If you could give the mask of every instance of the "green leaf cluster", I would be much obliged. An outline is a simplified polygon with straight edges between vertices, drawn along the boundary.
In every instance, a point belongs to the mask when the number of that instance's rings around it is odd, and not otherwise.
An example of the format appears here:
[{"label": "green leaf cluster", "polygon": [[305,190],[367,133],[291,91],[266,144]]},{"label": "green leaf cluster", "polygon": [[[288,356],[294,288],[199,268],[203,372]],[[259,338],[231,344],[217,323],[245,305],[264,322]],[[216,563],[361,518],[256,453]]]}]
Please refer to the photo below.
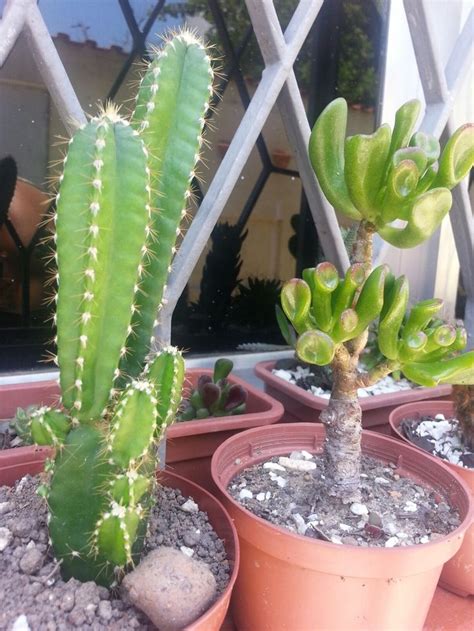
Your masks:
[{"label": "green leaf cluster", "polygon": [[351,219],[369,222],[383,239],[397,247],[410,248],[422,243],[433,234],[452,205],[451,189],[465,177],[474,164],[474,124],[466,124],[460,127],[448,141],[442,152],[437,138],[421,132],[413,133],[420,110],[420,103],[416,100],[408,101],[397,111],[393,132],[388,125],[383,125],[370,135],[359,134],[346,138],[347,116],[347,103],[340,97],[329,104],[317,120],[310,137],[309,152],[311,162],[323,192],[332,205]]}]

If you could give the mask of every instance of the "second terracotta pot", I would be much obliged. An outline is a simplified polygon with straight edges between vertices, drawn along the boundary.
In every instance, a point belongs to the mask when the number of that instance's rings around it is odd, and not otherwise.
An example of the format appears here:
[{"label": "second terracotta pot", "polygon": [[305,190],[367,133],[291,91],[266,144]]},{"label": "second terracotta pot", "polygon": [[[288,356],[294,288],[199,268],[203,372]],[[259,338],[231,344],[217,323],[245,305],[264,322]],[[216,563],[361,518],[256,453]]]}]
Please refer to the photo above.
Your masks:
[{"label": "second terracotta pot", "polygon": [[472,512],[469,490],[463,481],[453,475],[447,466],[413,448],[372,432],[364,432],[362,441],[364,453],[384,462],[396,464],[401,473],[438,489],[461,515],[462,524],[449,535],[424,545],[392,548],[367,548],[334,544],[297,535],[253,515],[230,496],[226,489],[231,479],[243,469],[276,456],[303,449],[314,453],[321,452],[325,429],[319,424],[297,423],[249,430],[231,438],[218,448],[212,459],[212,475],[238,531],[241,550],[241,564],[232,602],[234,620],[239,631],[313,631],[317,629],[345,631],[393,631],[422,629],[443,564],[457,552],[470,521]]},{"label": "second terracotta pot", "polygon": [[[474,595],[474,518],[466,533],[462,546],[453,558],[445,564],[440,579],[440,586],[461,596]],[[454,416],[454,406],[452,401],[425,401],[417,403],[409,404],[401,406],[392,412],[390,416],[390,424],[394,435],[408,443],[412,444],[404,435],[401,430],[400,425],[403,419],[414,419],[426,415],[444,414],[448,418]],[[451,463],[445,463],[466,482],[470,489],[471,496],[474,502],[474,470],[465,468]]]},{"label": "second terracotta pot", "polygon": [[[282,403],[285,409],[285,422],[314,422],[319,420],[320,413],[328,404],[329,399],[314,395],[310,392],[275,375],[272,370],[276,364],[272,361],[258,363],[255,368],[255,374],[265,383],[265,392]],[[417,387],[412,389],[360,398],[359,402],[362,410],[362,428],[390,435],[389,416],[390,412],[400,405],[418,400],[440,398],[441,400],[449,398],[452,389],[450,385],[444,384],[433,388]]]}]

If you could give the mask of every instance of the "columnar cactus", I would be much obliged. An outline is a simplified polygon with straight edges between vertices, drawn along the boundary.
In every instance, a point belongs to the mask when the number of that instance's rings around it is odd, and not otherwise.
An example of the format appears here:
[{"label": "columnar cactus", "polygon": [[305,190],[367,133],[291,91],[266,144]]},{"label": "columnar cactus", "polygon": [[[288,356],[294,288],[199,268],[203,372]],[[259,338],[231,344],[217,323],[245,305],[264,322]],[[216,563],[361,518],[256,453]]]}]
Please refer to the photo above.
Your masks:
[{"label": "columnar cactus", "polygon": [[[393,133],[386,124],[371,135],[358,135],[345,139],[347,106],[343,99],[337,99],[328,105],[315,124],[309,144],[309,156],[323,192],[336,209],[359,223],[352,254],[352,265],[341,280],[333,264],[326,262],[303,272],[303,279],[293,279],[284,286],[281,293],[282,310],[277,310],[278,322],[287,341],[295,346],[298,356],[306,362],[322,366],[331,364],[333,379],[333,389],[328,407],[320,416],[326,427],[325,455],[328,467],[328,491],[346,501],[358,500],[361,446],[361,410],[357,398],[357,388],[370,385],[391,372],[400,370],[412,381],[427,387],[443,383],[474,384],[474,352],[458,354],[466,345],[465,329],[446,324],[437,318],[443,301],[432,299],[415,304],[407,314],[409,291],[407,279],[403,276],[396,279],[385,264],[372,270],[372,239],[375,232],[391,244],[405,248],[416,246],[431,236],[451,207],[452,200],[450,190],[467,175],[474,162],[474,124],[463,125],[449,140],[441,154],[438,140],[420,132],[412,134],[420,108],[418,101],[409,101],[397,111]],[[378,323],[377,340],[382,359],[366,373],[358,370],[358,360],[367,343],[368,327],[374,322]],[[405,226],[393,225],[394,220],[404,220]]]},{"label": "columnar cactus", "polygon": [[144,364],[151,347],[153,326],[164,288],[202,143],[202,131],[212,89],[213,70],[204,45],[193,35],[185,30],[171,38],[156,55],[144,75],[131,123],[121,117],[111,104],[78,131],[70,141],[57,196],[56,225],[57,278],[58,288],[56,321],[62,409],[40,408],[31,415],[31,434],[38,443],[56,446],[55,463],[50,463],[51,481],[45,492],[50,512],[49,529],[56,558],[60,559],[63,576],[110,585],[137,559],[146,527],[146,518],[152,499],[155,464],[155,446],[176,415],[180,402],[185,366],[181,355],[175,348],[164,348]]}]

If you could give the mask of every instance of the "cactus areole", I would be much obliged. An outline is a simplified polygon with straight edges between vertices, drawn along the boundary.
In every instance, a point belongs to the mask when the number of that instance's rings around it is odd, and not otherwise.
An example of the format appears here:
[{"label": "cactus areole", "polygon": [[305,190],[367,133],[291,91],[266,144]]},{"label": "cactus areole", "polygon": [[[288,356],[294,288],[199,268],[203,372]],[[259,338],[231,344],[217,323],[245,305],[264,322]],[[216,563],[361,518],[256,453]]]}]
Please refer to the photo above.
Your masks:
[{"label": "cactus areole", "polygon": [[[384,124],[371,135],[358,135],[346,138],[347,106],[344,99],[337,99],[328,105],[317,120],[310,137],[309,156],[320,185],[329,202],[339,211],[358,223],[358,234],[352,250],[351,265],[342,279],[331,262],[322,262],[316,268],[303,270],[303,279],[293,279],[286,283],[281,292],[282,311],[277,310],[277,317],[284,338],[295,346],[298,356],[305,362],[322,366],[330,364],[333,372],[333,388],[328,407],[320,415],[326,429],[325,456],[330,474],[327,478],[328,492],[349,503],[359,498],[361,445],[361,410],[357,396],[357,388],[371,385],[392,371],[401,370],[407,378],[424,387],[445,383],[474,384],[474,351],[460,354],[466,345],[466,331],[461,327],[447,324],[437,318],[443,301],[432,299],[415,304],[408,311],[409,287],[406,277],[395,278],[384,264],[372,270],[372,240],[375,233],[393,245],[402,248],[410,248],[423,242],[433,234],[452,206],[451,190],[467,175],[474,162],[474,125],[466,124],[459,128],[447,142],[442,153],[437,138],[413,130],[421,108],[418,101],[409,101],[397,111],[393,130]],[[367,343],[368,325],[377,322],[378,347],[384,359],[367,373],[359,372],[358,360]]]},{"label": "cactus areole", "polygon": [[153,57],[140,82],[135,109],[130,120],[123,119],[111,104],[85,125],[70,139],[56,201],[55,232],[57,266],[57,360],[60,372],[61,404],[55,409],[41,407],[30,416],[29,430],[35,443],[56,447],[56,459],[48,463],[49,484],[40,488],[49,506],[49,529],[55,556],[60,560],[63,577],[97,582],[110,587],[139,559],[148,514],[153,498],[156,446],[179,409],[185,366],[180,352],[170,347],[153,354],[153,331],[159,312],[181,220],[184,215],[201,147],[204,122],[212,94],[213,72],[206,48],[194,34],[184,30],[171,37]]}]

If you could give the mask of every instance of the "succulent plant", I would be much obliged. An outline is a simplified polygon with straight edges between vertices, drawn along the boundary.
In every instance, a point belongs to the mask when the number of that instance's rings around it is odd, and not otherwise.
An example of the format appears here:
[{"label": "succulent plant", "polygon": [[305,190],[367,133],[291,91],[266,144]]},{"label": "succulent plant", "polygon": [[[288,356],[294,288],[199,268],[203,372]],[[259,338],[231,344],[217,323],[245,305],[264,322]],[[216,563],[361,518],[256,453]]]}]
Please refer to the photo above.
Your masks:
[{"label": "succulent plant", "polygon": [[170,38],[153,58],[143,76],[131,122],[122,118],[111,104],[71,137],[56,200],[55,231],[58,288],[56,322],[62,405],[56,409],[41,407],[30,416],[30,431],[35,442],[56,447],[55,461],[49,465],[51,481],[45,492],[49,509],[49,530],[55,555],[60,560],[63,577],[109,585],[118,580],[125,569],[136,561],[141,548],[153,494],[156,445],[175,416],[180,403],[184,371],[183,357],[172,346],[148,357],[153,341],[152,334],[185,209],[202,141],[202,131],[212,89],[213,70],[205,47],[192,33],[184,31]]},{"label": "succulent plant", "polygon": [[245,388],[237,384],[230,384],[227,379],[233,368],[233,361],[222,357],[215,362],[213,376],[207,375],[202,375],[198,378],[197,387],[193,389],[188,399],[184,402],[182,411],[179,416],[179,421],[236,415],[245,413],[246,407],[246,401],[248,394]]},{"label": "succulent plant", "polygon": [[[434,386],[441,383],[474,384],[474,351],[458,354],[466,346],[467,338],[464,327],[455,327],[438,319],[443,301],[431,299],[416,303],[408,312],[409,288],[406,277],[395,278],[385,264],[372,269],[372,239],[375,232],[393,245],[406,248],[415,246],[431,236],[451,207],[451,189],[468,173],[474,162],[474,124],[462,125],[448,141],[442,153],[437,139],[413,130],[420,108],[418,101],[409,101],[397,111],[393,133],[386,124],[370,135],[358,135],[345,139],[347,105],[343,99],[336,99],[322,112],[313,129],[309,145],[310,159],[324,194],[337,209],[359,223],[351,258],[352,264],[341,279],[332,263],[324,262],[302,273],[303,278],[287,281],[281,292],[281,309],[277,309],[277,318],[284,337],[295,348],[299,358],[308,363],[332,368],[333,385],[330,403],[320,416],[326,427],[325,457],[328,465],[328,491],[347,502],[359,497],[361,442],[361,410],[357,398],[357,388],[371,385],[392,371],[400,370],[411,380],[423,386]],[[359,372],[358,365],[360,356],[367,344],[368,328],[375,323],[380,360],[367,372]],[[398,218],[405,222],[404,228],[391,225]]]}]

